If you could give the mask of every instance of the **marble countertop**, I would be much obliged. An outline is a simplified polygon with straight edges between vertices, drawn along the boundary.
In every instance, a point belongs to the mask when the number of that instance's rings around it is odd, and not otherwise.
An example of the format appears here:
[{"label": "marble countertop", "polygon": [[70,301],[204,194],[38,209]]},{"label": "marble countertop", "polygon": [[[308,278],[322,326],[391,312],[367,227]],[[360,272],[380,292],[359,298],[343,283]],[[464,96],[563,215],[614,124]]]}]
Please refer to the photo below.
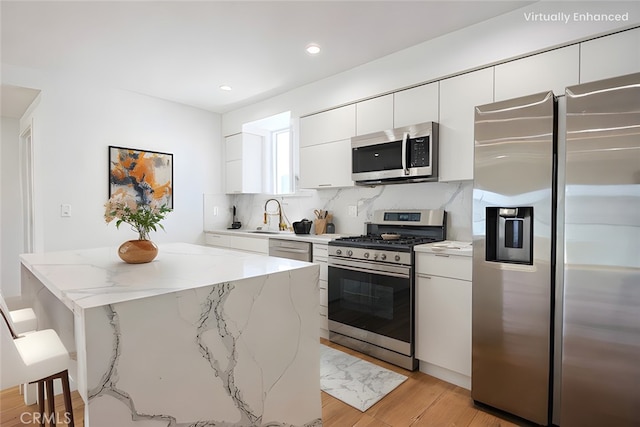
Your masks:
[{"label": "marble countertop", "polygon": [[315,243],[327,244],[330,241],[337,238],[347,236],[344,234],[324,234],[320,235],[312,234],[296,234],[292,232],[281,232],[265,233],[255,232],[255,230],[243,229],[215,229],[211,230],[206,230],[205,233],[212,233],[257,238],[262,238],[267,239],[271,238],[278,239],[294,240]]},{"label": "marble countertop", "polygon": [[72,310],[90,308],[236,280],[267,275],[273,273],[314,266],[310,263],[237,251],[183,243],[159,244],[159,254],[155,260],[146,264],[126,264],[117,256],[117,247],[108,247],[43,253],[25,254],[20,256],[22,264],[30,271],[58,298]]},{"label": "marble countertop", "polygon": [[445,241],[420,245],[414,247],[415,252],[441,254],[465,256],[472,257],[472,242],[450,241]]}]

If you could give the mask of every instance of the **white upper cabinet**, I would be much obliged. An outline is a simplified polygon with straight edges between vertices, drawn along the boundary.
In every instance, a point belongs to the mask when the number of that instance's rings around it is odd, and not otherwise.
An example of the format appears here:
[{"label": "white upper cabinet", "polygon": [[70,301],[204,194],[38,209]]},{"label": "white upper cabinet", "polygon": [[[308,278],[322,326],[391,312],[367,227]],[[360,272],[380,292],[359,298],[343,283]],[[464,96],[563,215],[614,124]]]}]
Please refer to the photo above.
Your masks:
[{"label": "white upper cabinet", "polygon": [[474,155],[474,107],[493,102],[493,68],[488,68],[440,81],[439,154],[439,181],[450,181],[469,180],[473,179]]},{"label": "white upper cabinet", "polygon": [[311,146],[350,138],[356,134],[356,104],[352,104],[302,118],[300,119],[300,147]]},{"label": "white upper cabinet", "polygon": [[393,128],[400,127],[431,121],[439,122],[438,101],[438,82],[432,83],[393,93],[394,101],[394,119]]},{"label": "white upper cabinet", "polygon": [[357,135],[362,135],[393,128],[393,118],[394,112],[393,95],[391,94],[356,103],[356,131]]},{"label": "white upper cabinet", "polygon": [[354,185],[351,176],[351,146],[350,139],[337,141],[300,148],[300,176],[299,187],[304,188],[315,188],[348,187]]},{"label": "white upper cabinet", "polygon": [[263,160],[262,155],[262,137],[257,135],[246,133],[241,133],[225,137],[225,189],[227,194],[250,193],[262,193],[262,164]]},{"label": "white upper cabinet", "polygon": [[580,67],[580,82],[584,83],[639,72],[640,70],[640,28],[631,30],[585,42],[581,44]]},{"label": "white upper cabinet", "polygon": [[352,104],[310,116],[300,118],[300,142],[299,159],[300,171],[298,187],[303,188],[318,188],[345,187],[354,185],[351,179],[351,153],[350,138],[356,134],[356,105]]},{"label": "white upper cabinet", "polygon": [[579,58],[580,50],[578,45],[574,45],[535,55],[495,66],[495,102],[551,90],[557,95],[564,94],[565,87],[579,83]]}]

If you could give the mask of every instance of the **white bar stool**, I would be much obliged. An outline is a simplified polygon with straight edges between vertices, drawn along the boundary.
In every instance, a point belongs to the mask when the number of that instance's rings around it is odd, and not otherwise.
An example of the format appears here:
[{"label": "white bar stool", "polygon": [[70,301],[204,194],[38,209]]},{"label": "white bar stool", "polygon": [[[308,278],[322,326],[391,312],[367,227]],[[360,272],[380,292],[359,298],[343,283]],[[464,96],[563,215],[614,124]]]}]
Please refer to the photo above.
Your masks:
[{"label": "white bar stool", "polygon": [[[69,383],[68,371],[71,361],[69,354],[55,331],[51,329],[36,331],[19,335],[14,328],[11,315],[6,310],[4,300],[0,294],[0,316],[3,320],[0,326],[0,334],[2,353],[0,360],[0,389],[27,383],[37,383],[40,419],[40,425],[45,426],[45,420],[49,420],[51,426],[55,426],[56,421],[66,422],[69,426],[74,427],[74,422]],[[61,380],[65,405],[64,419],[60,419],[55,412],[55,403],[53,389],[53,382],[56,378]],[[49,415],[45,415],[45,386],[48,406]]]},{"label": "white bar stool", "polygon": [[9,310],[5,300],[1,292],[0,293],[0,307],[4,313],[9,313],[13,328],[16,334],[22,334],[26,332],[37,330],[37,318],[32,308],[26,308],[15,310]]},{"label": "white bar stool", "polygon": [[[9,313],[15,333],[19,335],[37,330],[38,326],[37,318],[34,310],[30,308],[26,308],[14,310],[9,310],[8,306],[1,292],[0,293],[0,306],[4,311],[5,313]],[[20,384],[20,393],[23,395],[25,404],[30,405],[37,402],[37,384]]]}]

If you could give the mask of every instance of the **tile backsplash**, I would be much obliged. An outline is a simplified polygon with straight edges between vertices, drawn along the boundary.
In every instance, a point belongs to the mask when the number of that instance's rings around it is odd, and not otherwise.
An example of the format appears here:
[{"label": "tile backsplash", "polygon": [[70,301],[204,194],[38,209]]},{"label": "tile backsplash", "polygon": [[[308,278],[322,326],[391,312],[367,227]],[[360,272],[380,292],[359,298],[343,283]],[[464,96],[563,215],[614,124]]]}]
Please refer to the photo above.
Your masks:
[{"label": "tile backsplash", "polygon": [[[204,230],[224,229],[230,226],[232,219],[232,206],[236,206],[238,220],[242,222],[242,229],[254,229],[258,227],[274,229],[278,228],[278,217],[268,215],[269,223],[264,225],[265,201],[275,197],[282,205],[287,220],[290,224],[304,218],[315,220],[314,210],[327,210],[332,214],[337,234],[359,235],[365,232],[365,222],[372,221],[374,210],[391,209],[444,209],[448,213],[447,236],[448,240],[471,241],[471,218],[472,180],[452,183],[420,183],[385,185],[370,187],[352,187],[335,189],[303,190],[294,195],[278,196],[259,194],[225,195],[204,195]],[[276,212],[276,204],[272,202],[268,207],[268,212]],[[355,210],[357,216],[351,216]]]}]

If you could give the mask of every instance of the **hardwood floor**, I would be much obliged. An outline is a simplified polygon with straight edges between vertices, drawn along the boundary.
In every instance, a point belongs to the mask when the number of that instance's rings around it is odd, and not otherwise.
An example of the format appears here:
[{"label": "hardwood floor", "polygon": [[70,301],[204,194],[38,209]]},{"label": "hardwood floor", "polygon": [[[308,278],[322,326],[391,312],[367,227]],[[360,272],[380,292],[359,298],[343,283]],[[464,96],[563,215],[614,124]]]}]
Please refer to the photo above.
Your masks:
[{"label": "hardwood floor", "polygon": [[362,358],[370,362],[407,376],[407,380],[364,413],[322,392],[322,414],[324,427],[409,427],[432,426],[481,427],[485,426],[502,427],[519,425],[509,421],[479,410],[474,407],[469,391],[417,371],[411,372],[371,357],[359,353],[322,339],[321,343]]},{"label": "hardwood floor", "polygon": [[[322,343],[407,376],[409,379],[364,413],[323,392],[322,393],[322,415],[324,427],[420,427],[424,426],[475,427],[506,427],[519,425],[474,408],[469,391],[416,371],[410,372],[322,339]],[[17,386],[0,392],[0,427],[12,427],[31,425],[31,414],[37,411],[37,405],[25,406]],[[83,426],[83,402],[78,393],[72,394],[75,421],[75,425],[79,427]],[[64,410],[63,399],[60,395],[56,400],[56,412],[61,415]],[[67,425],[60,422],[58,426]]]},{"label": "hardwood floor", "polygon": [[[18,386],[0,391],[0,427],[15,427],[28,425],[35,426],[39,426],[37,415],[38,405],[25,405],[23,397],[19,392]],[[72,404],[74,415],[74,423],[76,427],[83,427],[84,409],[83,401],[76,390],[72,394]],[[64,400],[62,394],[56,396],[55,401],[55,407],[57,426],[67,426],[64,416]]]}]

